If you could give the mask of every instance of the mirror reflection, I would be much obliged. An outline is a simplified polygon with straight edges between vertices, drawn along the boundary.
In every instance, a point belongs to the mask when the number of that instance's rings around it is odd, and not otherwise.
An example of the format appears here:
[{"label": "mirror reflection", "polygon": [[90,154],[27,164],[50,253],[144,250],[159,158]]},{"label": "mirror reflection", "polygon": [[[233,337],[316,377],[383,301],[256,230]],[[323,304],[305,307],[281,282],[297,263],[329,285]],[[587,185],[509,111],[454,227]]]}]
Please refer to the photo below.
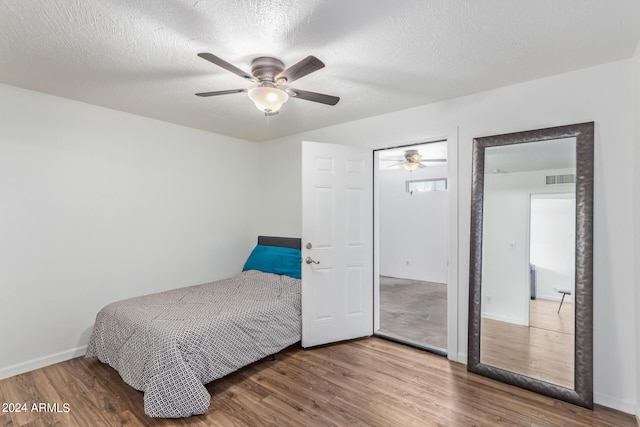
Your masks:
[{"label": "mirror reflection", "polygon": [[492,366],[571,389],[574,385],[575,312],[574,308],[575,280],[576,205],[575,200],[576,156],[576,137],[490,147],[485,148],[483,190],[481,322],[480,333],[480,363]]}]

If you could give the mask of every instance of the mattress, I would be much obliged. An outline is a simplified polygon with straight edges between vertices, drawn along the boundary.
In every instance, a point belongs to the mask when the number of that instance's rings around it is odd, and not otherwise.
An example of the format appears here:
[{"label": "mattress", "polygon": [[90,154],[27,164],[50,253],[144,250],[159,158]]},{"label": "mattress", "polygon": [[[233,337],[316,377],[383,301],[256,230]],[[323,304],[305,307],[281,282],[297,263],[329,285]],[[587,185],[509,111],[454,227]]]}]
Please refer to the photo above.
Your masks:
[{"label": "mattress", "polygon": [[98,313],[87,351],[86,357],[95,357],[117,370],[125,382],[137,390],[144,391],[144,411],[151,417],[175,418],[207,413],[211,397],[204,385],[253,362],[275,353],[299,341],[301,337],[300,279],[250,270],[228,279],[125,300],[109,304]]}]

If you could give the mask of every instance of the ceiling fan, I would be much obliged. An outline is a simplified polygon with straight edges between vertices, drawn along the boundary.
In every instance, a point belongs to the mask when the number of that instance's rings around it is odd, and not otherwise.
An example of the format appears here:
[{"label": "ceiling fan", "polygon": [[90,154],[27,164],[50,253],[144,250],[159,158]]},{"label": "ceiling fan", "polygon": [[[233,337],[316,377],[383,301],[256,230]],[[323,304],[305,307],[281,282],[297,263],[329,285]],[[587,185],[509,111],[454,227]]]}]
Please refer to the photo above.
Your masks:
[{"label": "ceiling fan", "polygon": [[426,162],[446,162],[448,159],[428,159],[422,160],[422,155],[414,149],[404,151],[404,159],[381,159],[381,161],[392,161],[397,162],[386,167],[392,167],[400,165],[405,169],[409,171],[412,171],[418,168],[423,168],[427,167]]},{"label": "ceiling fan", "polygon": [[257,108],[268,116],[277,114],[282,105],[291,97],[333,106],[337,104],[340,98],[335,96],[314,92],[291,88],[289,84],[303,77],[324,67],[324,63],[314,56],[308,56],[295,64],[285,69],[284,63],[277,58],[269,57],[257,57],[251,63],[251,75],[224,60],[210,53],[199,53],[198,56],[257,85],[257,87],[197,93],[195,95],[202,97],[214,96],[246,92]]}]

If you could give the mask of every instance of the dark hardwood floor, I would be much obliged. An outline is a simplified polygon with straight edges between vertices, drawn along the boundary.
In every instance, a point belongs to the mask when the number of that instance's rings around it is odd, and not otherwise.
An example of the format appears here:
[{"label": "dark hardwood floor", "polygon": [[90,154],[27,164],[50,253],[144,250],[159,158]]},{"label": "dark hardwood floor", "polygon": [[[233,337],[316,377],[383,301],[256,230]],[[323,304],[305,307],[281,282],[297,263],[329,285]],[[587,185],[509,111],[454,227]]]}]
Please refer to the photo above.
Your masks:
[{"label": "dark hardwood floor", "polygon": [[538,298],[530,301],[530,325],[526,326],[485,318],[481,319],[481,352],[480,359],[483,363],[570,388],[574,387],[574,365],[575,325],[574,305],[570,300],[563,304],[562,311],[558,312],[558,301]]},{"label": "dark hardwood floor", "polygon": [[[306,350],[296,346],[285,349],[274,362],[268,359],[252,365],[208,385],[212,398],[209,412],[204,415],[178,420],[153,419],[146,416],[143,409],[143,394],[127,386],[113,369],[93,359],[78,358],[0,381],[0,403],[27,403],[28,412],[0,412],[0,426],[313,426],[636,426],[633,416],[598,406],[592,411],[500,383],[466,372],[466,366],[450,362],[445,358],[378,338],[368,338]],[[58,404],[58,412],[30,412],[32,403]]]}]

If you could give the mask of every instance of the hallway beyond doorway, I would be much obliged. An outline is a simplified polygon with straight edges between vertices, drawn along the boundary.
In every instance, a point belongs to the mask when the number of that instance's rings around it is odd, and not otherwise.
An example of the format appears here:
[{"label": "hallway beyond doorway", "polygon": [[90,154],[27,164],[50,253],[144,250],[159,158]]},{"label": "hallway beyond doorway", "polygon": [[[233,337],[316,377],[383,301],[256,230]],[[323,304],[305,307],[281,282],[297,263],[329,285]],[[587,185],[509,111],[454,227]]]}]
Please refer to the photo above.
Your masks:
[{"label": "hallway beyond doorway", "polygon": [[380,276],[380,328],[376,333],[393,339],[420,347],[434,350],[441,353],[447,354],[447,284]]}]

